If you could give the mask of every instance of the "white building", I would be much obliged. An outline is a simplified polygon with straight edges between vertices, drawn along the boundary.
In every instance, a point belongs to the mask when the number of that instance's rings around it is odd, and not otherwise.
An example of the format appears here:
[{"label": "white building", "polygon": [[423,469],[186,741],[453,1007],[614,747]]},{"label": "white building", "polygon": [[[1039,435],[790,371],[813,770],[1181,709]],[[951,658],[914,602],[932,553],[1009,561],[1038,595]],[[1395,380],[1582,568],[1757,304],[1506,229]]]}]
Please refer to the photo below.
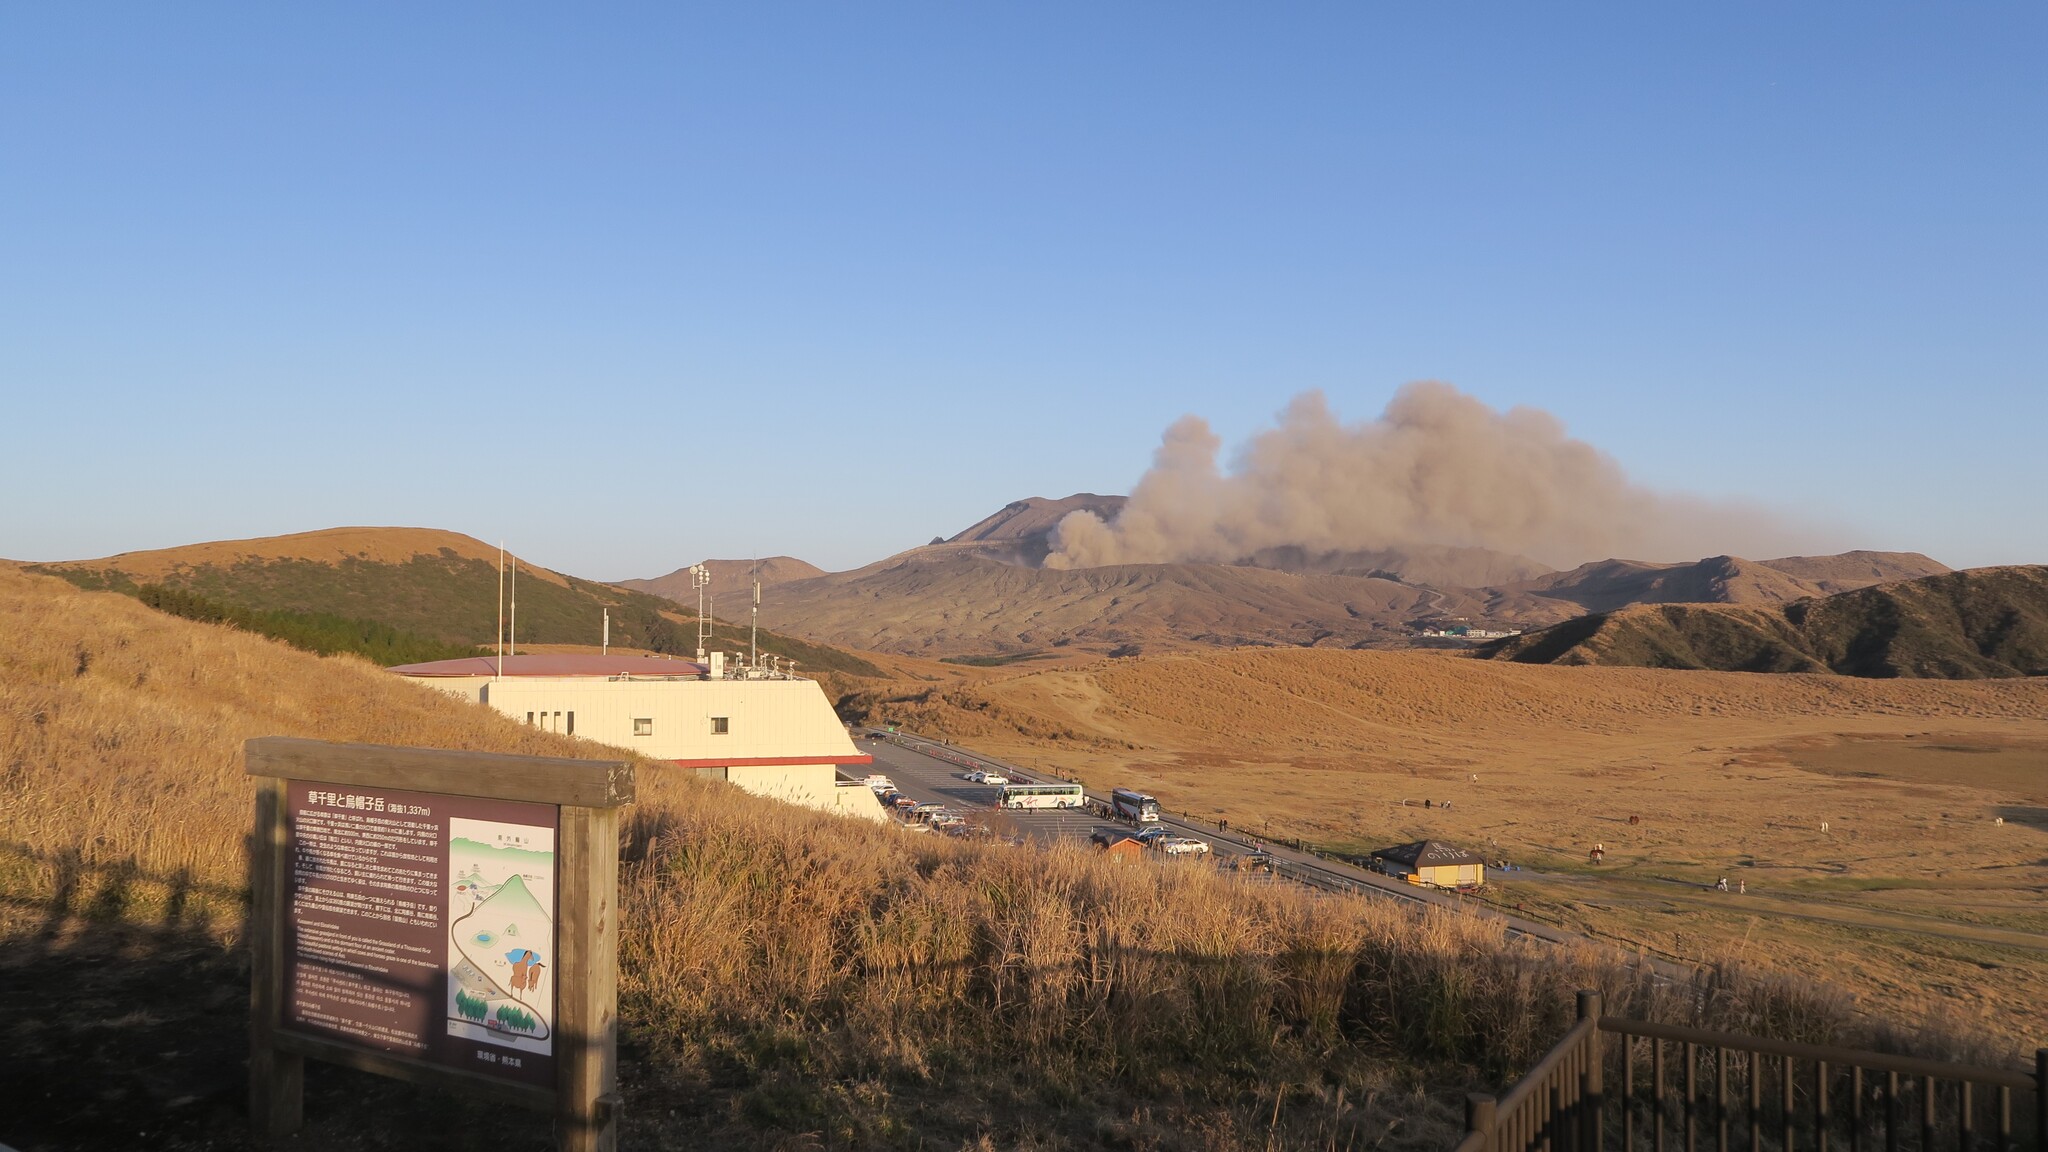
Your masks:
[{"label": "white building", "polygon": [[731,783],[753,793],[821,809],[880,820],[886,816],[873,792],[863,785],[839,780],[839,765],[869,765],[871,757],[858,751],[817,682],[785,675],[724,676],[721,666],[634,656],[532,654],[503,657],[475,657],[399,666],[389,671],[431,687],[492,707],[518,721],[548,730],[620,747]]}]

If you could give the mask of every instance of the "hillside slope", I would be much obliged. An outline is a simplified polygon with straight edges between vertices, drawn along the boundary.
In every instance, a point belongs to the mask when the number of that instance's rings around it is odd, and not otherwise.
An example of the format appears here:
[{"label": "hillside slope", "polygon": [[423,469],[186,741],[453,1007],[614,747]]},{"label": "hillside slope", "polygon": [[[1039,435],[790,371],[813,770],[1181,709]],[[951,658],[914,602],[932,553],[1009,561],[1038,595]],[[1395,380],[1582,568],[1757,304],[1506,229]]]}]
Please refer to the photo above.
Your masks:
[{"label": "hillside slope", "polygon": [[1753,561],[1731,556],[1709,557],[1693,563],[1661,564],[1613,559],[1585,564],[1570,570],[1507,586],[1514,589],[1576,604],[1592,612],[1608,612],[1633,604],[1706,603],[1743,605],[1788,603],[1800,599],[1947,572],[1947,567],[1917,553],[1850,552],[1838,555]]},{"label": "hillside slope", "polygon": [[[449,644],[491,645],[498,628],[499,573],[496,547],[462,534],[434,529],[354,527],[116,555],[100,559],[29,565],[26,570],[59,576],[83,588],[134,592],[140,585],[157,584],[251,610],[322,613],[378,623]],[[609,611],[612,646],[675,655],[694,654],[696,632],[688,612],[663,597],[535,567],[508,556],[517,566],[517,641],[524,645],[599,645]],[[868,677],[880,672],[855,655],[770,632],[761,635],[762,651],[798,658],[806,668]]]},{"label": "hillside slope", "polygon": [[2025,566],[1969,570],[1880,585],[1778,605],[1661,604],[1632,606],[1585,616],[1488,646],[1485,656],[1518,662],[1762,672],[1831,672],[1860,677],[1960,679],[2048,675],[2048,567]]}]

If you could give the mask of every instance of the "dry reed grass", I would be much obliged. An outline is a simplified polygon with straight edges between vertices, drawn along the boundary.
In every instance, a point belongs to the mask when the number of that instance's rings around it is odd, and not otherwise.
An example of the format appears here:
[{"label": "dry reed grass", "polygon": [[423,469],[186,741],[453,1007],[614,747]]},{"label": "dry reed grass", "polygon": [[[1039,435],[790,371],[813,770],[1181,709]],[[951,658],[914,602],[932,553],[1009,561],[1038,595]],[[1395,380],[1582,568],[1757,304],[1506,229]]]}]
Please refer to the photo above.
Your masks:
[{"label": "dry reed grass", "polygon": [[46,904],[60,896],[74,907],[108,909],[111,900],[144,917],[160,913],[178,894],[187,915],[212,916],[227,930],[238,914],[246,858],[241,838],[251,803],[240,755],[244,739],[269,735],[583,757],[604,756],[605,749],[520,727],[430,690],[403,683],[355,657],[316,658],[254,635],[168,617],[120,595],[81,593],[61,581],[0,566],[0,890],[14,903]]}]

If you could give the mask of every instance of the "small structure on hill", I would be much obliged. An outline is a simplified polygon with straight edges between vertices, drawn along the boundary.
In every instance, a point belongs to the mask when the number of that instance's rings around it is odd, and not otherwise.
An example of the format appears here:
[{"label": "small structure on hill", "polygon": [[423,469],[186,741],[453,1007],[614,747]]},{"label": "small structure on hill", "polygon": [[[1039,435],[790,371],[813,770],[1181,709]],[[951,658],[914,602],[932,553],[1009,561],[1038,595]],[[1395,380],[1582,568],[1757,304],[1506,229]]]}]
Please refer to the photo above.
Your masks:
[{"label": "small structure on hill", "polygon": [[1375,851],[1371,856],[1387,873],[1406,878],[1415,883],[1447,888],[1477,887],[1484,884],[1485,863],[1481,856],[1435,840],[1423,840]]}]

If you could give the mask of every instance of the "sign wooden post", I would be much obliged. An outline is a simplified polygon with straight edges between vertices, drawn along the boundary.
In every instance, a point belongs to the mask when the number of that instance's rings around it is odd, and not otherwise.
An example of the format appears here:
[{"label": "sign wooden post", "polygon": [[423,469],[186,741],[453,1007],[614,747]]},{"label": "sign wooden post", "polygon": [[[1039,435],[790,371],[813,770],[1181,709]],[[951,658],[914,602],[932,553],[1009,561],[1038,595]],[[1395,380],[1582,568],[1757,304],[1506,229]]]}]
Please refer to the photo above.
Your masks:
[{"label": "sign wooden post", "polygon": [[283,1137],[303,1124],[304,1060],[311,1058],[551,1112],[563,1152],[609,1152],[616,1144],[617,811],[634,798],[631,763],[342,744],[274,737],[246,742],[247,774],[258,778],[252,857],[251,1122],[262,1136]]}]

